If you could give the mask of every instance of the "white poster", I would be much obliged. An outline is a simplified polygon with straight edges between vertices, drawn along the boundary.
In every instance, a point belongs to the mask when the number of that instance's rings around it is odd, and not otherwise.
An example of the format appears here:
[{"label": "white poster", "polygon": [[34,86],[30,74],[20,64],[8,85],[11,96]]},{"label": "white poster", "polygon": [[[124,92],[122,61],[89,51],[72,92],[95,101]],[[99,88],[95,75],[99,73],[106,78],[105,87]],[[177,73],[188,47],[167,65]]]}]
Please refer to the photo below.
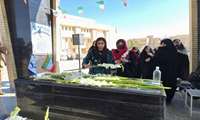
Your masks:
[{"label": "white poster", "polygon": [[47,26],[40,24],[32,22],[31,23],[32,39],[33,50],[33,54],[52,54],[52,43],[51,28],[50,26]]}]

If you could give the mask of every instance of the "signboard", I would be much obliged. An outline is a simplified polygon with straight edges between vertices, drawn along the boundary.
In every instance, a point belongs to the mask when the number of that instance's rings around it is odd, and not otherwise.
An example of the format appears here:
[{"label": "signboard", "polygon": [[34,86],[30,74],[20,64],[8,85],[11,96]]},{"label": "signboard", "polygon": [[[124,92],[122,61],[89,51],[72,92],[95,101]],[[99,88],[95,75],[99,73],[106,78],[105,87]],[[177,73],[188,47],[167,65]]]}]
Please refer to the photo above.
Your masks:
[{"label": "signboard", "polygon": [[73,41],[73,45],[83,45],[84,43],[83,34],[74,34],[72,35]]},{"label": "signboard", "polygon": [[33,54],[51,54],[52,52],[52,42],[51,31],[51,27],[49,26],[47,26],[40,24],[32,22],[31,21],[32,40],[33,50]]}]

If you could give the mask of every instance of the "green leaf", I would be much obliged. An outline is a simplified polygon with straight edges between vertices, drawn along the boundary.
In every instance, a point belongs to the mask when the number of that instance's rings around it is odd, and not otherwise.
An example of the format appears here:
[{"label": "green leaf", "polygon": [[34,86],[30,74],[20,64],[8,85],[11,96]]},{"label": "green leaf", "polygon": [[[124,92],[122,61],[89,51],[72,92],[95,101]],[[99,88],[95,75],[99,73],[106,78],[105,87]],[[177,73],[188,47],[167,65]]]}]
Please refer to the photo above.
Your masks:
[{"label": "green leaf", "polygon": [[48,106],[46,111],[44,120],[49,120],[49,108]]},{"label": "green leaf", "polygon": [[19,113],[21,109],[17,106],[16,106],[12,112],[10,114],[10,118],[14,119],[18,114]]}]

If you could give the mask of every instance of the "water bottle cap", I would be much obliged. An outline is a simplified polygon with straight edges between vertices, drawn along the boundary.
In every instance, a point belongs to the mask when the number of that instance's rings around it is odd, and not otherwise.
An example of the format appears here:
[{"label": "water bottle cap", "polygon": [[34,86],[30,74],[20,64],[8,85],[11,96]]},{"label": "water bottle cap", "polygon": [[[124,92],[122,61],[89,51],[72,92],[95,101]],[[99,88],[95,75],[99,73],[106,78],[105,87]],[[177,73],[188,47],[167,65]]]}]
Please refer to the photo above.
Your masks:
[{"label": "water bottle cap", "polygon": [[159,70],[159,68],[160,67],[156,66],[156,69]]}]

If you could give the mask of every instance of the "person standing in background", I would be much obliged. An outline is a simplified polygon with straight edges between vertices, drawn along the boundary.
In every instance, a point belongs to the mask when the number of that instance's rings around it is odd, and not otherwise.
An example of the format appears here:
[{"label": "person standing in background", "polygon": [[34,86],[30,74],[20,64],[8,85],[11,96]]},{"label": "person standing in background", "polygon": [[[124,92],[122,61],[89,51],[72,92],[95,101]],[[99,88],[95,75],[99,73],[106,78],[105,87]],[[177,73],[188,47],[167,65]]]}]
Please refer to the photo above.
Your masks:
[{"label": "person standing in background", "polygon": [[182,44],[181,40],[177,39],[174,39],[173,41],[175,48],[176,46],[177,52],[178,65],[177,67],[178,71],[177,75],[178,73],[177,77],[183,79],[183,80],[187,80],[187,79],[189,75],[189,59],[188,55],[187,50],[183,44]]},{"label": "person standing in background", "polygon": [[133,48],[129,51],[128,56],[128,61],[129,61],[126,65],[127,76],[130,77],[136,78],[140,78],[141,76],[140,61],[140,52],[138,48],[136,47],[131,47]]},{"label": "person standing in background", "polygon": [[[117,49],[112,49],[112,53],[114,62],[116,64],[122,64],[125,68],[125,63],[127,62],[126,58],[127,56],[128,48],[125,40],[123,39],[119,39],[116,43],[116,45]],[[125,71],[122,71],[122,69],[117,69],[117,75],[120,76],[125,76]]]},{"label": "person standing in background", "polygon": [[2,86],[2,80],[1,75],[3,67],[2,63],[3,61],[4,65],[6,65],[6,61],[5,58],[8,53],[7,49],[4,47],[3,46],[0,40],[0,95],[3,95],[3,92],[1,88]]},{"label": "person standing in background", "polygon": [[165,91],[167,96],[166,100],[167,104],[170,104],[174,96],[176,90],[177,80],[177,51],[171,39],[163,39],[161,42],[160,46],[155,54],[155,55],[153,59],[154,67],[155,70],[156,66],[159,66],[161,71],[161,81],[162,81],[164,86],[166,87],[170,87],[170,89],[166,89]]},{"label": "person standing in background", "polygon": [[153,60],[154,54],[153,49],[149,46],[145,46],[143,50],[140,55],[140,63],[141,75],[143,79],[152,79],[153,73],[153,69],[154,71],[153,67],[152,58]]}]

